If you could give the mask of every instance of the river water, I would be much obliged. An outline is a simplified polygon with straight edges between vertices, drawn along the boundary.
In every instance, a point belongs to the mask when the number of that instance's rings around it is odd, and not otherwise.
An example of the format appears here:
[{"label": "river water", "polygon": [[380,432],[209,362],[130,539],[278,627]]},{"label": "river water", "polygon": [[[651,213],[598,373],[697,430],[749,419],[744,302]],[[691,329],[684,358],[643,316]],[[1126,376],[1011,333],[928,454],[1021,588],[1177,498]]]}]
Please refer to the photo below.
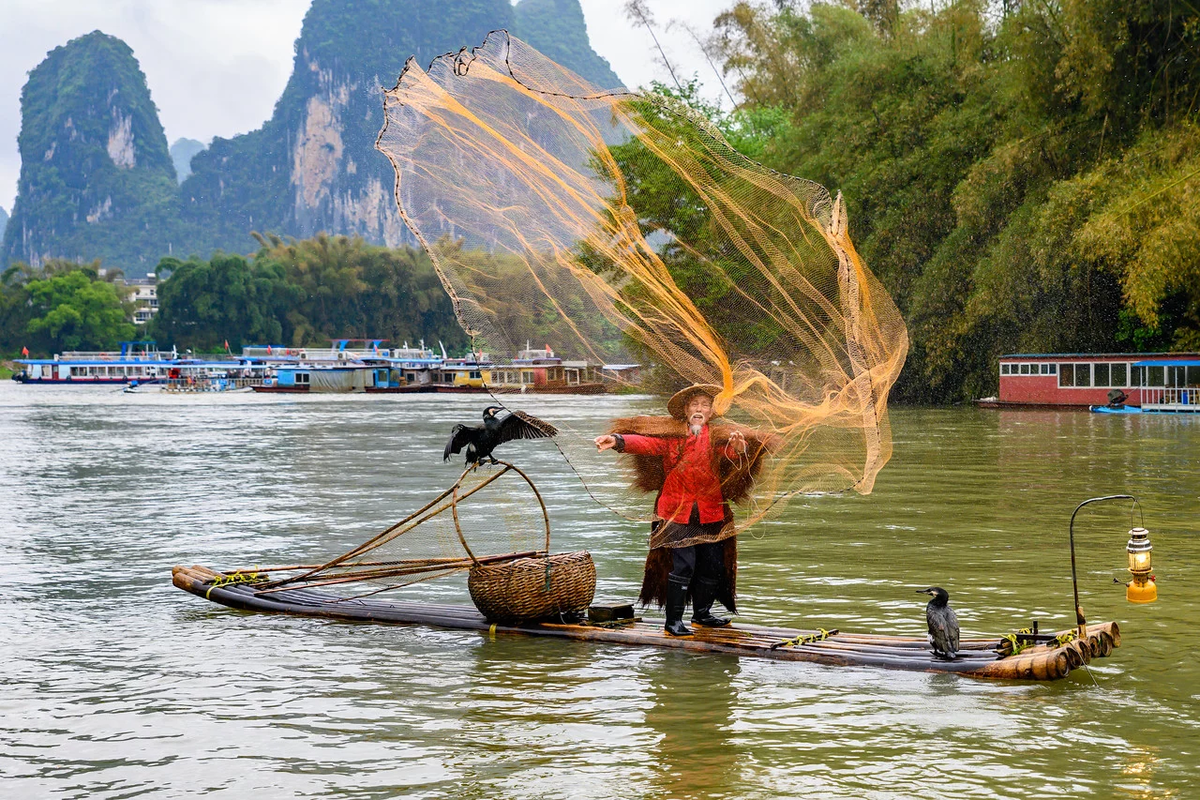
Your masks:
[{"label": "river water", "polygon": [[[1125,640],[1112,656],[1053,684],[992,682],[942,675],[808,665],[627,647],[248,614],[210,604],[170,585],[172,564],[240,565],[317,561],[353,545],[415,508],[459,474],[439,456],[452,423],[477,420],[485,398],[466,396],[138,396],[100,388],[25,387],[3,382],[0,402],[0,796],[105,798],[222,796],[297,797],[559,798],[1022,797],[1200,797],[1200,669],[1195,658],[1200,609],[1200,418],[894,408],[894,455],[870,495],[808,497],[740,544],[739,599],[745,622],[920,635],[924,626],[922,586],[947,587],[966,634],[1001,634],[1039,619],[1043,631],[1072,626],[1067,524],[1077,502],[1112,492],[1137,495],[1152,538],[1160,601],[1129,605],[1121,585],[1130,508],[1115,503],[1082,510],[1076,524],[1082,603],[1091,621],[1117,620]],[[598,599],[627,601],[636,594],[647,533],[591,502],[547,442],[520,442],[506,452],[538,477],[554,524],[555,550],[590,549],[600,573]],[[546,415],[577,427],[657,407],[647,398],[548,398]],[[406,589],[408,597],[469,602],[463,580]],[[619,478],[613,459],[589,467],[598,480]]]}]

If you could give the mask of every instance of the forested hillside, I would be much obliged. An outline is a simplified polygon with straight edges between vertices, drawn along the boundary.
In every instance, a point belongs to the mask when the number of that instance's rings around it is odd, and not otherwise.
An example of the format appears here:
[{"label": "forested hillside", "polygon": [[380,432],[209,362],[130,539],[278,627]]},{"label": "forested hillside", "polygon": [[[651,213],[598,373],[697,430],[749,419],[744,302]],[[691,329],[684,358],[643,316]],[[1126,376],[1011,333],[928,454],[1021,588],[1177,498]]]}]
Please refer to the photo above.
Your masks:
[{"label": "forested hillside", "polygon": [[101,258],[108,264],[144,274],[178,238],[178,202],[175,174],[162,128],[143,75],[127,44],[96,30],[52,51],[30,74],[21,96],[22,125],[18,143],[22,164],[15,206],[0,249],[0,269],[15,259],[35,263],[56,257],[84,261]]},{"label": "forested hillside", "polygon": [[742,114],[725,121],[726,129],[759,142],[764,163],[842,192],[849,206],[851,233],[866,261],[894,294],[909,325],[912,347],[899,390],[907,399],[955,401],[996,391],[995,358],[999,353],[1200,349],[1200,15],[1197,4],[1128,0],[1048,0],[1041,2],[963,0],[899,6],[895,0],[859,0],[856,6],[781,2],[766,4],[739,3],[717,21],[727,67],[747,99]]}]

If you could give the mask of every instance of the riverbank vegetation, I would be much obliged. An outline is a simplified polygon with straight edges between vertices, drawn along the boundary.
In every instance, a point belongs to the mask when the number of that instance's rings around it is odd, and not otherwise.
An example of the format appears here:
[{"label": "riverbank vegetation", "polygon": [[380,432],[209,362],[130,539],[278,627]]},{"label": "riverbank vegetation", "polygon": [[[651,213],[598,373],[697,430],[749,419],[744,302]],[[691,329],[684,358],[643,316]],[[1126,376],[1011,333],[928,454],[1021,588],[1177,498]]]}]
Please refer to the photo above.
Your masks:
[{"label": "riverbank vegetation", "polygon": [[51,260],[36,270],[18,262],[0,275],[0,353],[14,354],[24,348],[32,354],[42,355],[65,350],[94,350],[113,346],[118,341],[132,338],[136,329],[131,321],[132,308],[117,280],[122,276],[119,270],[101,272],[99,261],[84,266],[71,261]]},{"label": "riverbank vegetation", "polygon": [[776,114],[758,156],[769,167],[817,181],[847,199],[852,236],[867,262],[894,295],[908,323],[913,348],[897,391],[903,399],[948,402],[995,392],[995,356],[1005,352],[1200,350],[1200,3],[1145,0],[965,0],[911,3],[883,0],[811,4],[779,0],[771,3],[740,2],[716,21],[725,66],[746,99],[739,113]]},{"label": "riverbank vegetation", "polygon": [[161,343],[210,352],[228,346],[237,353],[243,344],[279,344],[299,346],[328,342],[332,338],[387,338],[393,346],[425,340],[430,346],[440,340],[447,348],[462,349],[468,343],[427,254],[411,247],[391,248],[367,244],[363,239],[321,234],[306,240],[285,240],[273,235],[254,234],[261,247],[254,256],[215,254],[210,260],[164,258],[158,265],[159,275],[169,274],[158,286],[159,312],[148,326],[148,333]]},{"label": "riverbank vegetation", "polygon": [[0,282],[0,352],[12,354],[26,348],[36,356],[64,351],[109,349],[138,335],[156,340],[161,347],[198,352],[239,352],[244,344],[308,345],[328,343],[333,338],[386,338],[393,345],[416,344],[423,338],[431,346],[440,341],[449,349],[461,350],[468,344],[429,259],[421,250],[368,245],[360,238],[320,235],[308,240],[284,240],[276,236],[254,234],[261,247],[253,256],[217,253],[210,259],[165,257],[157,264],[159,313],[141,330],[129,321],[134,310],[117,270],[101,270],[99,262],[88,265],[53,260],[37,270],[21,263],[5,271]]}]

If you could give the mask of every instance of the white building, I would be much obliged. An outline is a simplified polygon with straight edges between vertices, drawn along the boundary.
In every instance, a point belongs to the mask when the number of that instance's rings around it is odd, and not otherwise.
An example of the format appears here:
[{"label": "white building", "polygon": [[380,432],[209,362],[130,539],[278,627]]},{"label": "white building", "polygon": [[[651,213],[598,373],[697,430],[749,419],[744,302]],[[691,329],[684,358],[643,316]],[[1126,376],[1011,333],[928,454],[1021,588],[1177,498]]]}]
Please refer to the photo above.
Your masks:
[{"label": "white building", "polygon": [[135,308],[133,322],[139,325],[144,324],[157,313],[159,306],[157,295],[157,276],[153,273],[149,273],[146,278],[128,279],[121,281],[130,292],[130,299],[134,304]]}]

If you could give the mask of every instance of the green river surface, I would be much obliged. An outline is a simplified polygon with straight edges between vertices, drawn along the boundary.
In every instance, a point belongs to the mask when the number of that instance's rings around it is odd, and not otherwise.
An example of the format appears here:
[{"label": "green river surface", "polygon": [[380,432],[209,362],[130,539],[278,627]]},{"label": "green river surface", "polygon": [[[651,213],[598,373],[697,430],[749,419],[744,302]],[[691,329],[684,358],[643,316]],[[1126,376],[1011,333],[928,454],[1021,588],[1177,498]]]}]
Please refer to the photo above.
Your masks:
[{"label": "green river surface", "polygon": [[[1154,548],[1159,602],[1134,606],[1123,599],[1128,504],[1088,507],[1076,521],[1081,600],[1091,622],[1119,621],[1124,643],[1108,658],[1052,683],[988,682],[950,675],[821,666],[646,648],[241,613],[205,601],[171,586],[172,564],[241,565],[319,561],[369,537],[455,480],[459,466],[442,464],[441,451],[452,423],[478,421],[485,396],[126,395],[110,388],[24,387],[4,381],[0,394],[0,797],[79,797],[778,798],[1200,797],[1200,416],[1108,416],[1077,412],[893,408],[894,455],[870,495],[802,496],[782,516],[740,537],[739,622],[923,635],[923,586],[946,586],[966,634],[1002,634],[1039,619],[1043,631],[1072,626],[1068,522],[1076,503],[1099,494],[1130,493],[1139,497]],[[550,507],[556,550],[590,549],[599,569],[598,599],[631,601],[640,579],[647,530],[591,502],[549,442],[519,442],[503,452],[535,475]],[[639,397],[552,397],[539,406],[551,420],[598,431],[609,416],[655,412],[661,402]],[[469,602],[463,578],[407,588],[402,599]],[[612,457],[588,466],[596,480],[622,479]]]}]

